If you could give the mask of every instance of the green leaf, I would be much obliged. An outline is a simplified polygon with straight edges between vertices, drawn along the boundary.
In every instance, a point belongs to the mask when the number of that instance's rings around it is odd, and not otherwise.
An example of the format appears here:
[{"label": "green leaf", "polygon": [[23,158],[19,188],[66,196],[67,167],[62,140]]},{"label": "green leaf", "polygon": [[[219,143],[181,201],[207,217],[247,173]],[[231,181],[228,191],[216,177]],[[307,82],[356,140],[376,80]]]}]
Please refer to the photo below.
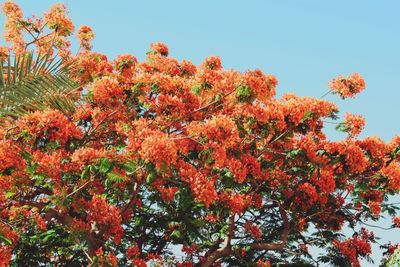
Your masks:
[{"label": "green leaf", "polygon": [[52,229],[53,230],[49,230],[40,235],[40,236],[44,242],[45,242],[52,237],[56,236],[56,231]]},{"label": "green leaf", "polygon": [[[74,67],[74,64],[69,64],[63,59],[52,57],[48,54],[40,55],[35,58],[31,52],[23,55],[10,55],[8,59],[0,63],[0,72],[7,75],[5,80],[1,74],[0,83],[0,116],[1,120],[13,121],[30,112],[50,108],[57,109],[66,114],[70,114],[76,108],[75,99],[80,93],[81,86],[71,78],[71,71]],[[16,60],[10,60],[12,56]]]},{"label": "green leaf", "polygon": [[31,165],[26,168],[26,171],[31,174],[35,174],[36,172],[36,170],[39,165],[38,163],[35,163]]},{"label": "green leaf", "polygon": [[254,98],[254,94],[251,88],[243,85],[241,85],[237,87],[235,91],[236,93],[236,97],[238,98],[239,102],[251,102]]},{"label": "green leaf", "polygon": [[153,182],[155,180],[156,176],[156,172],[155,170],[151,170],[149,174],[148,174],[146,178],[146,182],[149,184]]},{"label": "green leaf", "polygon": [[301,122],[305,122],[307,120],[312,117],[313,113],[310,111],[306,111],[301,121]]},{"label": "green leaf", "polygon": [[119,174],[117,174],[113,172],[109,172],[111,173],[107,173],[107,178],[110,182],[115,183],[122,182],[126,180],[126,178],[118,175]]},{"label": "green leaf", "polygon": [[221,235],[222,236],[226,236],[227,232],[228,232],[228,228],[229,228],[228,224],[224,224],[220,230],[219,232]]},{"label": "green leaf", "polygon": [[153,83],[150,83],[149,86],[151,91],[156,93],[160,92],[160,89],[157,84]]},{"label": "green leaf", "polygon": [[15,196],[15,192],[7,192],[5,195],[6,198],[8,199],[12,197],[14,194]]},{"label": "green leaf", "polygon": [[101,160],[100,158],[100,164],[99,169],[100,173],[106,173],[110,170],[112,166],[111,162],[107,159],[106,158],[102,158]]},{"label": "green leaf", "polygon": [[12,240],[9,239],[0,234],[0,241],[5,243],[7,245],[12,245]]},{"label": "green leaf", "polygon": [[174,230],[171,234],[170,237],[176,239],[178,239],[182,237],[182,233],[178,230]]},{"label": "green leaf", "polygon": [[348,127],[345,123],[340,123],[335,127],[335,131],[336,130],[340,132],[348,132],[349,128]]},{"label": "green leaf", "polygon": [[87,179],[89,177],[90,173],[89,167],[87,165],[82,172],[81,175],[81,179]]},{"label": "green leaf", "polygon": [[126,171],[127,175],[131,175],[135,173],[137,169],[137,165],[136,163],[132,161],[130,161],[126,162],[123,166],[123,169]]},{"label": "green leaf", "polygon": [[301,154],[302,152],[302,150],[300,149],[296,149],[292,150],[286,153],[286,158],[289,159],[297,156]]},{"label": "green leaf", "polygon": [[200,92],[202,88],[202,86],[203,85],[199,84],[197,85],[196,85],[191,88],[191,92],[195,94],[195,95],[199,95]]},{"label": "green leaf", "polygon": [[21,153],[21,156],[27,161],[31,161],[32,159],[32,155],[29,153],[25,151]]}]

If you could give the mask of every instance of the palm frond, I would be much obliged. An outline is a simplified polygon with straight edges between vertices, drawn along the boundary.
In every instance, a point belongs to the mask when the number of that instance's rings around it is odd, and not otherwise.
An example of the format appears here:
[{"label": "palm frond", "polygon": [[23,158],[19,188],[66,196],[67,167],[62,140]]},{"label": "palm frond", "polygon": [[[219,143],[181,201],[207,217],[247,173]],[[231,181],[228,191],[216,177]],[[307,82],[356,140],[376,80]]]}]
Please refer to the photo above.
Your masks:
[{"label": "palm frond", "polygon": [[73,67],[71,63],[67,64],[63,59],[52,58],[50,54],[38,55],[35,59],[32,53],[18,56],[10,56],[0,64],[0,121],[9,120],[14,120],[31,111],[42,110],[48,108],[58,109],[64,113],[68,114],[74,110],[76,106],[75,100],[79,95],[79,84],[72,79],[70,74]]}]

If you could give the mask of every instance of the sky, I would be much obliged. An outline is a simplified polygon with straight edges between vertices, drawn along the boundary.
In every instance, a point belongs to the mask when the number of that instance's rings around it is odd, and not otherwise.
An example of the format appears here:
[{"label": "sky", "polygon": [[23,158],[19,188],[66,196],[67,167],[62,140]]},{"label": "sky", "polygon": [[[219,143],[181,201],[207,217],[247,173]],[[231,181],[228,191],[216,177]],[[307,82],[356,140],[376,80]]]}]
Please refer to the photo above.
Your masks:
[{"label": "sky", "polygon": [[[180,59],[187,59],[199,64],[208,55],[217,55],[221,57],[224,68],[229,69],[233,68],[242,71],[259,68],[266,73],[274,74],[279,80],[278,95],[288,92],[294,92],[299,95],[319,97],[328,92],[328,81],[339,74],[347,75],[357,71],[365,77],[367,88],[355,99],[341,100],[338,96],[330,95],[324,98],[336,102],[341,110],[341,117],[346,112],[365,115],[367,125],[361,137],[376,135],[387,141],[400,132],[398,117],[400,113],[400,81],[400,1],[346,0],[327,1],[315,0],[262,0],[256,1],[216,0],[189,1],[171,0],[145,1],[123,0],[66,0],[62,1],[40,0],[15,0],[22,7],[26,15],[40,15],[52,5],[58,2],[65,3],[76,26],[84,24],[91,26],[95,33],[94,50],[105,54],[111,59],[120,54],[132,54],[142,60],[149,49],[149,43],[161,41],[168,45],[171,56]],[[400,240],[399,230],[385,234],[385,238],[393,241]],[[343,138],[329,129],[328,134],[332,139]],[[4,25],[4,17],[0,16],[0,26]],[[379,255],[374,255],[374,259],[379,259]]]}]

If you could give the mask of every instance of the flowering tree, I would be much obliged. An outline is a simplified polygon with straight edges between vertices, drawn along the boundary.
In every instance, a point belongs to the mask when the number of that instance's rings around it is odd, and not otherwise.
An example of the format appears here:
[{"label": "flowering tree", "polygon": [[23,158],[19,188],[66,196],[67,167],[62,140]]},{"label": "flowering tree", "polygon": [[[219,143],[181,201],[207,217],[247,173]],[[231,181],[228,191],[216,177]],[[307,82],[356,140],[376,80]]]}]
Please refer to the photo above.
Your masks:
[{"label": "flowering tree", "polygon": [[[361,226],[368,220],[378,220],[386,211],[393,216],[393,227],[400,227],[400,218],[396,216],[397,207],[388,202],[388,196],[398,194],[400,187],[400,136],[387,143],[376,137],[357,138],[365,124],[361,115],[346,114],[344,122],[337,123],[337,130],[349,133],[343,141],[329,141],[323,132],[325,123],[337,119],[338,107],[333,103],[325,100],[288,94],[279,99],[275,97],[277,79],[258,70],[241,72],[224,70],[219,57],[208,57],[199,67],[186,60],[180,62],[168,56],[168,48],[162,43],[153,43],[145,62],[138,62],[133,55],[123,55],[110,62],[105,55],[90,51],[90,42],[95,35],[87,25],[77,30],[81,46],[76,57],[71,54],[67,37],[73,33],[74,27],[62,5],[55,6],[41,19],[24,19],[20,8],[12,2],[5,2],[2,7],[7,19],[5,39],[12,44],[12,48],[1,48],[0,58],[4,67],[10,55],[16,57],[27,53],[52,54],[48,59],[61,58],[63,64],[73,64],[69,77],[82,87],[81,93],[73,98],[75,109],[65,109],[61,106],[47,105],[28,109],[28,113],[11,120],[3,117],[0,131],[0,266],[37,266],[46,264],[50,266],[147,266],[220,266],[269,266],[281,262],[312,265],[313,261],[330,262],[339,266],[360,266],[359,260],[371,254],[371,243],[376,242],[374,234]],[[344,98],[353,97],[365,88],[364,79],[356,73],[346,77],[341,76],[329,82],[330,92]],[[309,247],[319,247],[327,253],[315,259],[308,251]],[[347,225],[354,232],[347,238],[342,231]],[[3,79],[7,80],[12,73],[3,72]],[[392,253],[397,245],[386,245]]]}]

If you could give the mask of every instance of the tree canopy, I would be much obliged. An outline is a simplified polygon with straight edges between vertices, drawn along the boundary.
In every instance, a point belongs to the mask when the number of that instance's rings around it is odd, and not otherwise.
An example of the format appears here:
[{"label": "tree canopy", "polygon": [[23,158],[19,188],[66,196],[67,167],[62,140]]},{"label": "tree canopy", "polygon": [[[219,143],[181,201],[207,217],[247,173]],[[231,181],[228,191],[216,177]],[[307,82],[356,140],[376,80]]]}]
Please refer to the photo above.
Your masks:
[{"label": "tree canopy", "polygon": [[[63,5],[56,5],[40,18],[25,19],[19,6],[7,0],[2,7],[6,17],[5,38],[11,47],[0,47],[1,75],[0,84],[0,266],[268,266],[280,263],[312,266],[322,261],[339,266],[360,266],[360,260],[371,255],[371,244],[378,240],[365,224],[368,220],[377,221],[386,213],[393,217],[393,227],[400,227],[400,217],[395,217],[399,207],[389,201],[391,196],[398,195],[400,187],[400,136],[387,143],[377,137],[357,138],[366,123],[361,115],[346,113],[344,122],[338,121],[338,106],[329,100],[287,94],[276,98],[277,78],[260,70],[237,71],[223,69],[220,57],[209,56],[198,66],[186,60],[179,61],[169,56],[168,47],[162,43],[152,43],[145,62],[140,62],[132,55],[121,55],[110,61],[106,55],[91,51],[91,42],[95,35],[89,26],[81,26],[76,33],[81,46],[78,51],[71,51],[69,39],[75,28]],[[354,97],[366,87],[362,76],[355,73],[338,77],[329,82],[329,92],[343,99]],[[324,132],[328,123],[348,135],[341,141],[330,141]],[[397,244],[388,244],[381,247],[389,256],[397,248]],[[308,251],[315,247],[325,253],[317,258]],[[351,236],[344,235],[345,227],[351,230]]]}]

